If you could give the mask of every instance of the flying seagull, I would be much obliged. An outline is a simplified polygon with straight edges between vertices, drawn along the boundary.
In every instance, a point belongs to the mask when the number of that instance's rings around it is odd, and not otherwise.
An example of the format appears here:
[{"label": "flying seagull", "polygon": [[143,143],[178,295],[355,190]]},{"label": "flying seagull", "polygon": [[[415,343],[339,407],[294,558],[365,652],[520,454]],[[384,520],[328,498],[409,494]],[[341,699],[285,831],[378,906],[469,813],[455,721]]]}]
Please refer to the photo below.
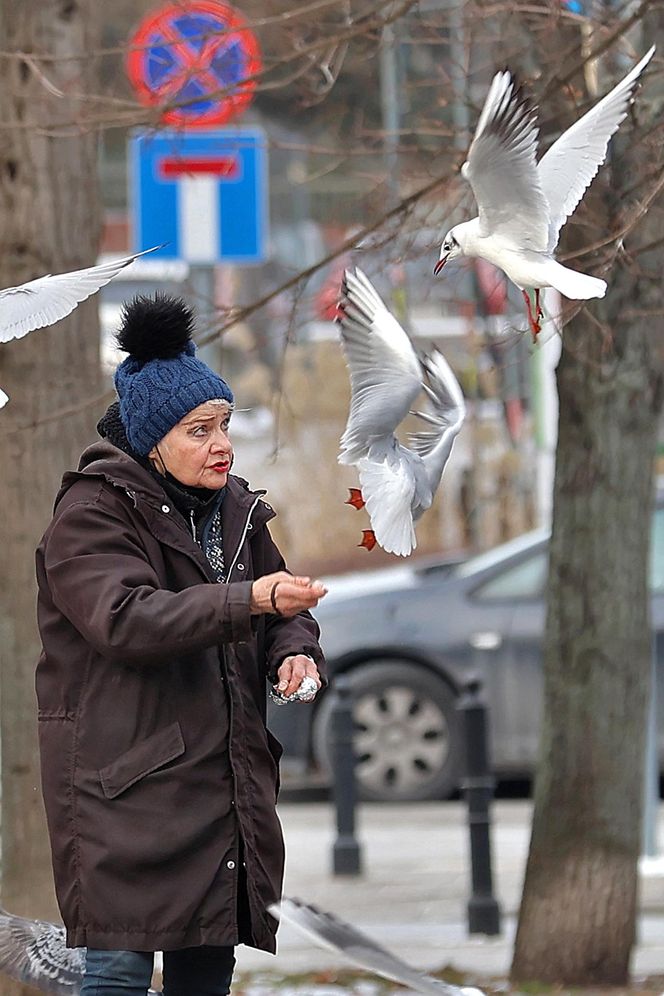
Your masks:
[{"label": "flying seagull", "polygon": [[419,971],[381,946],[363,933],[338,917],[295,899],[283,897],[281,901],[268,907],[268,911],[282,922],[292,925],[319,944],[343,955],[359,966],[417,992],[438,996],[484,996],[480,990],[472,987],[458,987],[436,979]]},{"label": "flying seagull", "polygon": [[[47,921],[26,919],[0,909],[0,971],[17,981],[54,996],[78,996],[83,980],[85,965],[85,948],[66,948],[65,928]],[[154,990],[148,990],[154,996]]]},{"label": "flying seagull", "polygon": [[[534,342],[541,328],[540,288],[552,286],[568,299],[583,300],[605,296],[606,281],[562,266],[554,257],[561,228],[577,207],[606,157],[609,141],[626,116],[640,76],[655,52],[654,45],[625,78],[557,139],[541,159],[536,161],[538,130],[535,111],[508,70],[494,75],[462,172],[472,188],[479,210],[479,217],[452,227],[444,238],[434,273],[438,273],[448,261],[463,256],[484,258],[502,270],[523,293]],[[533,315],[527,288],[535,289],[535,311]]]},{"label": "flying seagull", "polygon": [[[53,324],[68,316],[77,306],[104,286],[137,258],[158,248],[154,247],[110,262],[79,270],[54,275],[48,274],[16,287],[0,290],[0,344],[24,337],[30,332]],[[6,394],[0,389],[0,409],[9,401]]]},{"label": "flying seagull", "polygon": [[[362,489],[352,489],[348,503],[357,508],[366,507],[373,528],[365,531],[361,545],[371,550],[376,542],[388,552],[407,557],[416,546],[415,523],[431,504],[465,414],[465,405],[460,387],[443,355],[437,349],[418,357],[408,336],[387,308],[364,273],[358,268],[354,273],[345,270],[338,318],[343,348],[350,373],[351,397],[349,417],[341,441],[340,464],[357,465]],[[410,434],[411,449],[400,443],[394,433],[422,390],[431,402],[431,413],[413,413],[429,425],[429,430]]]}]

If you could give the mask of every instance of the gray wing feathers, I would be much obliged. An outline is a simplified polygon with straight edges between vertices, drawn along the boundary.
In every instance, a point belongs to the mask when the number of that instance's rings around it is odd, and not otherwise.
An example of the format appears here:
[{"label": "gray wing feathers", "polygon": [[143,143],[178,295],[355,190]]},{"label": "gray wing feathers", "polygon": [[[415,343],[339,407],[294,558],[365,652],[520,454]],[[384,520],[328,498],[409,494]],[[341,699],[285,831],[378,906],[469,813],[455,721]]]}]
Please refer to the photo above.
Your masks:
[{"label": "gray wing feathers", "polygon": [[[84,977],[86,948],[67,948],[65,928],[47,921],[26,919],[0,909],[0,971],[15,980],[54,996],[78,996]],[[148,996],[158,996],[153,989],[148,989]]]},{"label": "gray wing feathers", "polygon": [[351,387],[350,411],[346,427],[341,439],[340,463],[354,463],[367,454],[372,443],[379,437],[391,435],[406,415],[420,390],[420,371],[418,361],[408,336],[387,309],[362,271],[358,269],[353,273],[346,271],[343,279],[339,321],[343,351],[349,368]]},{"label": "gray wing feathers", "polygon": [[144,253],[142,252],[93,267],[55,275],[46,275],[19,286],[0,291],[0,343],[23,337],[31,331],[51,325],[66,317],[82,302],[98,291],[123,269]]},{"label": "gray wing feathers", "polygon": [[293,925],[319,944],[343,955],[356,964],[383,977],[404,985],[417,992],[439,996],[463,996],[462,989],[435,979],[419,971],[378,944],[369,937],[346,922],[311,905],[305,904],[298,900],[284,897],[280,903],[270,906],[269,911],[283,922]]},{"label": "gray wing feathers", "polygon": [[0,970],[15,980],[30,985],[43,992],[65,996],[78,993],[83,980],[85,949],[70,949],[66,947],[64,928],[51,923],[18,917],[0,910]]},{"label": "gray wing feathers", "polygon": [[418,417],[432,426],[431,430],[412,434],[408,437],[411,447],[422,458],[432,493],[437,489],[454,442],[463,424],[466,410],[462,391],[458,382],[445,358],[437,349],[430,354],[421,356],[421,363],[427,379],[424,389],[431,403],[432,413],[417,412]]}]

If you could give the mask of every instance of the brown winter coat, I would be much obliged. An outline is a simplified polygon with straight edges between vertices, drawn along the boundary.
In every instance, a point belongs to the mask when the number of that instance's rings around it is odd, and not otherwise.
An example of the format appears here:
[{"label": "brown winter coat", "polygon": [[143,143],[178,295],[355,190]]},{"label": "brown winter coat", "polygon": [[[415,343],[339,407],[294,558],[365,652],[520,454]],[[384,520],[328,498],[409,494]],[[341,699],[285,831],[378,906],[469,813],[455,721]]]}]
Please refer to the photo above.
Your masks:
[{"label": "brown winter coat", "polygon": [[218,584],[184,519],[146,468],[105,441],[85,451],[78,472],[65,475],[53,518],[38,549],[39,619],[43,648],[37,671],[42,782],[52,849],[56,890],[70,945],[105,949],[166,950],[203,944],[230,945],[242,941],[273,952],[275,924],[265,907],[280,896],[284,846],[275,807],[280,747],[265,727],[265,682],[289,653],[305,652],[321,664],[317,625],[307,612],[290,619],[250,614],[251,579],[285,567],[266,525],[274,513],[269,505],[238,478],[230,477],[222,510],[223,541],[229,584]]}]

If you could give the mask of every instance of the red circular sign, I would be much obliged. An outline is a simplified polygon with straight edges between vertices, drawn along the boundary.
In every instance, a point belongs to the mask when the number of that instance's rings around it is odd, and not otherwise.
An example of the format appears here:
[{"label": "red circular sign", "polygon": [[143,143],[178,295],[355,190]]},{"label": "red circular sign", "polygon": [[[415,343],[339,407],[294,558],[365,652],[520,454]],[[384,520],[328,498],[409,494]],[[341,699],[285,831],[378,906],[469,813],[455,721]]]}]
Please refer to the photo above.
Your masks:
[{"label": "red circular sign", "polygon": [[256,37],[241,14],[229,5],[215,0],[180,0],[163,5],[143,20],[131,39],[127,63],[128,77],[142,102],[151,106],[167,106],[161,118],[166,123],[190,127],[205,127],[226,122],[237,117],[247,108],[254,96],[257,75],[262,67],[259,46]]}]

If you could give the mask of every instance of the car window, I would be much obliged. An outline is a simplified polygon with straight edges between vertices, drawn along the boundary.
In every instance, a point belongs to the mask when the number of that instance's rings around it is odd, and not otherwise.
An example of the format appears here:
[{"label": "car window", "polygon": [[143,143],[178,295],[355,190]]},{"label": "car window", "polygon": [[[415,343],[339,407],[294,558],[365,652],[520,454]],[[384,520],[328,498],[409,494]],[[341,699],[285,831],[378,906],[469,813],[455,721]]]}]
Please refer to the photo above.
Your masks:
[{"label": "car window", "polygon": [[546,550],[541,551],[504,570],[473,591],[473,597],[482,601],[533,598],[541,597],[543,593],[547,574],[548,558]]},{"label": "car window", "polygon": [[653,592],[664,592],[664,508],[657,508],[653,514],[651,540],[650,581],[650,587]]},{"label": "car window", "polygon": [[462,577],[470,577],[474,574],[482,572],[495,566],[499,566],[502,562],[519,554],[527,552],[530,548],[538,545],[549,537],[549,531],[545,529],[539,529],[523,534],[460,563],[454,569],[455,576]]}]

